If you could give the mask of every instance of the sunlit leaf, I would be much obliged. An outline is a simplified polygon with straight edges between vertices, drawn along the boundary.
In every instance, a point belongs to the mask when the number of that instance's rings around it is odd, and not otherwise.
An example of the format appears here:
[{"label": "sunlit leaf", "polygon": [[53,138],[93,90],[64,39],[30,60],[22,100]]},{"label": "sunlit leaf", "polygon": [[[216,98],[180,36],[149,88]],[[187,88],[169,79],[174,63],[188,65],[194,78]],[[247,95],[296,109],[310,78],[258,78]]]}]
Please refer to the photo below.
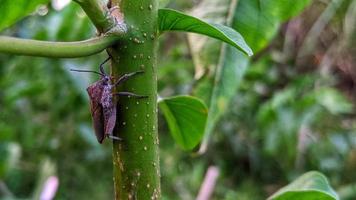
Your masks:
[{"label": "sunlit leaf", "polygon": [[191,32],[200,34],[215,38],[225,42],[231,45],[240,50],[249,56],[253,55],[252,51],[246,43],[241,35],[233,29],[229,27],[223,25],[205,22],[192,16],[187,15],[177,11],[169,9],[159,9],[159,29],[161,33],[167,31],[178,31]]},{"label": "sunlit leaf", "polygon": [[28,15],[36,10],[39,5],[43,4],[47,4],[50,0],[29,0],[31,1],[25,0],[15,0],[17,1],[11,0],[0,0],[0,11],[1,15],[0,22],[0,31],[4,30],[3,29],[8,27],[15,23],[19,20]]},{"label": "sunlit leaf", "polygon": [[165,98],[159,102],[159,106],[163,113],[165,117],[169,127],[171,134],[176,142],[181,147],[185,150],[190,150],[194,148],[201,140],[204,133],[208,112],[207,108],[203,102],[197,98],[189,96],[175,96],[177,97]]},{"label": "sunlit leaf", "polygon": [[278,191],[272,196],[267,199],[272,200],[309,200],[313,199],[322,200],[338,200],[339,198],[337,194],[331,187],[328,182],[327,178],[322,174],[318,172],[308,172],[297,179],[288,185],[284,187]]}]

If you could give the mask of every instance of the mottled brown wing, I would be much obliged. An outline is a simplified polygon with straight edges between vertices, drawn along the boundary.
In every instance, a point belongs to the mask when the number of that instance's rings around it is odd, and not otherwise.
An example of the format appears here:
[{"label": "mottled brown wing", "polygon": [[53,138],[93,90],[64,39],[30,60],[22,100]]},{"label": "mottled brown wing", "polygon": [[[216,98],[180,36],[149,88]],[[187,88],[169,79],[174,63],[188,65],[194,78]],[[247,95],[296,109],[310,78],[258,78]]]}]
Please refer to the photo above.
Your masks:
[{"label": "mottled brown wing", "polygon": [[105,129],[105,134],[113,136],[113,132],[116,122],[116,106],[112,105],[112,106],[105,108],[103,108],[104,117]]},{"label": "mottled brown wing", "polygon": [[100,80],[96,82],[91,85],[87,88],[87,91],[91,101],[98,102],[96,103],[100,104],[102,96],[104,85],[103,87],[103,82],[104,81]]},{"label": "mottled brown wing", "polygon": [[92,119],[93,123],[93,127],[95,132],[95,134],[99,143],[102,143],[105,137],[104,121],[103,110],[102,106],[100,102],[103,90],[103,86],[101,81],[98,81],[88,87],[87,90],[88,94],[90,98],[90,106]]}]

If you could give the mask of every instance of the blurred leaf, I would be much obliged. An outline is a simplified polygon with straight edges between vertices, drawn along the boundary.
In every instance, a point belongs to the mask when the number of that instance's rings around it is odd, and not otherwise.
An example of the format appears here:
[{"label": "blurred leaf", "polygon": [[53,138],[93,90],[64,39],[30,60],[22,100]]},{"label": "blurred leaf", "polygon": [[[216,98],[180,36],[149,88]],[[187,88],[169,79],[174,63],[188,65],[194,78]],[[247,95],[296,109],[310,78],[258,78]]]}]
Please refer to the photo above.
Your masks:
[{"label": "blurred leaf", "polygon": [[[189,44],[190,52],[191,52],[195,67],[195,78],[200,78],[204,74],[205,74],[209,67],[216,64],[220,56],[219,52],[221,48],[221,42],[217,40],[211,40],[207,37],[202,37],[198,34],[189,33],[187,36]],[[231,25],[230,21],[231,21],[233,15],[229,15],[236,7],[237,0],[218,0],[220,1],[212,0],[203,0],[189,12],[196,17],[205,21],[214,23]]]},{"label": "blurred leaf", "polygon": [[[237,2],[237,8],[232,11],[231,8],[226,18],[235,13],[234,22],[233,22],[235,30],[243,30],[247,38],[254,43],[254,50],[260,50],[261,42],[267,44],[272,38],[279,27],[281,22],[300,12],[309,2],[310,0],[299,1],[296,3],[293,1],[258,1],[250,1],[242,0]],[[233,52],[231,48],[223,49],[220,59],[220,62],[215,73],[214,85],[212,89],[212,95],[210,98],[209,115],[204,139],[200,151],[202,154],[206,149],[209,138],[221,116],[226,112],[231,100],[234,96],[245,73],[249,60],[248,58]],[[208,7],[208,5],[214,5],[214,2],[206,0],[204,5]],[[208,47],[201,45],[200,50]],[[230,6],[236,6],[232,0]],[[263,37],[265,33],[269,37]],[[195,62],[196,66],[200,62]],[[198,91],[197,93],[202,93]]]},{"label": "blurred leaf", "polygon": [[301,0],[297,1],[289,0],[274,0],[264,1],[258,0],[260,1],[261,9],[269,9],[271,14],[272,12],[274,16],[275,15],[283,22],[297,15],[301,12],[309,5],[312,3],[312,0]]},{"label": "blurred leaf", "polygon": [[0,178],[4,178],[7,174],[7,172],[11,170],[17,166],[20,160],[21,156],[21,146],[17,143],[0,143],[0,152],[2,156],[1,155],[0,162]]},{"label": "blurred leaf", "polygon": [[39,95],[40,94],[46,89],[43,81],[39,80],[35,80],[30,83],[23,81],[18,81],[15,86],[14,84],[12,90],[9,91],[7,95],[4,99],[4,102],[7,104],[16,103],[16,100],[21,98]]},{"label": "blurred leaf", "polygon": [[194,148],[200,141],[203,135],[208,113],[207,107],[202,101],[197,98],[189,96],[178,96],[174,97],[168,98],[159,101],[159,106],[163,113],[167,121],[171,134],[179,146],[186,150],[190,150]]},{"label": "blurred leaf", "polygon": [[351,184],[347,185],[346,185],[339,188],[338,187],[337,193],[339,194],[340,198],[341,199],[346,200],[350,200],[354,199],[354,198],[356,195],[356,183]]},{"label": "blurred leaf", "polygon": [[322,200],[338,200],[339,198],[337,194],[331,187],[328,182],[327,178],[322,174],[318,172],[308,172],[301,176],[291,183],[278,191],[272,196],[267,199],[272,200],[309,200],[313,199]]},{"label": "blurred leaf", "polygon": [[222,115],[228,110],[231,100],[235,95],[241,81],[246,71],[248,64],[249,60],[247,56],[227,45],[226,49],[226,53],[222,54],[224,55],[222,63],[217,70],[217,71],[213,88],[213,92],[211,97],[207,125],[204,136],[204,140],[201,147],[201,152],[204,152],[210,136],[213,131],[216,124]]},{"label": "blurred leaf", "polygon": [[246,43],[241,35],[237,32],[231,28],[220,24],[207,23],[201,20],[174,10],[168,9],[159,9],[159,28],[161,32],[170,31],[183,31],[196,33],[212,37],[218,39],[227,43],[231,45],[240,50],[249,56],[253,55],[252,51]]},{"label": "blurred leaf", "polygon": [[265,47],[275,35],[277,32],[281,23],[296,15],[300,12],[307,6],[312,2],[309,0],[263,0],[265,1],[257,0],[241,0],[238,5],[235,16],[233,27],[243,35],[244,35],[245,39],[255,53],[259,51]]},{"label": "blurred leaf", "polygon": [[[61,162],[55,162],[59,170],[60,186],[57,198],[62,199],[113,199],[110,179],[111,173],[102,173],[100,177],[94,177],[89,175],[111,166],[108,157],[110,151],[108,146],[97,147],[92,145],[82,138],[80,126],[84,124],[91,124],[90,112],[88,112],[87,95],[81,96],[85,92],[85,88],[79,85],[87,85],[90,78],[98,78],[94,76],[80,76],[70,72],[69,68],[80,66],[97,68],[106,55],[102,54],[78,59],[50,59],[5,55],[0,55],[0,83],[1,87],[0,94],[0,140],[6,144],[16,141],[21,149],[22,155],[16,165],[8,170],[3,180],[15,196],[24,199],[29,199],[36,188],[36,180],[39,181],[39,176],[43,171],[41,167],[41,162],[45,157],[49,157],[55,161],[61,160]],[[52,10],[45,16],[35,15],[25,19],[11,27],[6,31],[16,37],[33,38],[41,40],[70,41],[87,38],[95,34],[92,24],[77,4],[72,3],[59,12]],[[82,184],[77,184],[78,180],[66,175],[70,173],[77,173],[80,178]],[[79,157],[85,164],[85,168],[75,162]],[[0,159],[0,168],[7,160]],[[96,182],[100,179],[100,187]],[[88,190],[96,192],[88,194]],[[11,155],[9,151],[6,156]],[[94,135],[89,136],[94,139]]]},{"label": "blurred leaf", "polygon": [[211,97],[213,92],[212,89],[214,85],[214,82],[213,82],[211,77],[205,76],[199,80],[199,84],[197,84],[193,90],[193,95],[198,97],[199,98],[204,101],[205,104],[209,106],[211,101]]},{"label": "blurred leaf", "polygon": [[17,1],[9,0],[0,0],[0,11],[1,15],[0,26],[0,31],[6,28],[15,23],[19,20],[28,15],[32,12],[35,11],[38,6],[42,4],[46,4],[50,1],[48,0],[30,0],[32,1],[24,0],[15,0]]},{"label": "blurred leaf", "polygon": [[319,103],[327,109],[330,113],[335,114],[339,114],[348,113],[352,112],[352,104],[338,91],[334,89],[330,88],[323,88],[316,91],[316,98]]},{"label": "blurred leaf", "polygon": [[171,1],[169,0],[159,0],[158,3],[159,3],[159,7],[162,8],[166,7],[166,5]]},{"label": "blurred leaf", "polygon": [[[215,73],[213,77],[204,77],[196,87],[194,93],[205,100],[205,101],[209,106],[209,112],[207,125],[205,130],[204,139],[200,148],[200,153],[205,152],[210,136],[213,131],[216,124],[226,110],[235,94],[241,80],[247,68],[248,58],[243,54],[230,46],[223,45],[223,46],[205,41],[198,41],[194,35],[190,35],[188,37],[196,67],[196,77],[200,78],[200,74],[203,74],[206,67],[216,67]],[[199,16],[208,21],[230,24],[238,1],[234,0],[225,0],[222,2],[218,2],[211,0],[204,0],[191,12]],[[213,55],[219,55],[218,51],[221,51],[220,58],[217,58]],[[208,53],[205,49],[209,49]],[[203,53],[199,52],[203,49]]]},{"label": "blurred leaf", "polygon": [[302,45],[300,49],[299,50],[300,54],[297,56],[304,57],[311,53],[316,51],[317,42],[319,37],[320,37],[321,33],[325,28],[330,21],[336,13],[345,0],[333,0],[328,3],[327,6],[323,12],[316,21],[310,29],[305,37]]}]

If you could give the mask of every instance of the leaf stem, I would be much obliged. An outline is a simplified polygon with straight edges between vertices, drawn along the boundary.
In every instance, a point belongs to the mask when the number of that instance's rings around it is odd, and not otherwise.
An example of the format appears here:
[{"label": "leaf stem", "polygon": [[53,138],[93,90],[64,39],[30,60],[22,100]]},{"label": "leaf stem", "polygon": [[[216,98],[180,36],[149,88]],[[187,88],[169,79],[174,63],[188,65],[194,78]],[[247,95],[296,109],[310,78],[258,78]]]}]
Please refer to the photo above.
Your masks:
[{"label": "leaf stem", "polygon": [[82,57],[92,55],[98,53],[111,46],[120,39],[120,37],[111,35],[112,36],[103,36],[82,41],[68,42],[54,42],[25,39],[11,37],[5,36],[0,36],[0,53],[6,53],[19,55],[36,56],[42,57],[65,58],[69,58]]}]

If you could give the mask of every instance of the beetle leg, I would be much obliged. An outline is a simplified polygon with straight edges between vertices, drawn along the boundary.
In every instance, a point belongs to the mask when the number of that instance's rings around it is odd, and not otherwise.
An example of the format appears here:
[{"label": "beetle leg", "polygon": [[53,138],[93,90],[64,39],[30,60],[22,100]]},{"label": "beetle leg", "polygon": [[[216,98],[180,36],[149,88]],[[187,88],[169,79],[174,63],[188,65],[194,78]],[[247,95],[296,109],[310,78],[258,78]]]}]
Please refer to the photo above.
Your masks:
[{"label": "beetle leg", "polygon": [[113,85],[116,86],[127,80],[131,77],[136,75],[144,73],[144,71],[136,71],[138,72],[134,72],[126,74],[125,74],[119,78],[119,80]]},{"label": "beetle leg", "polygon": [[107,135],[107,137],[113,140],[123,141],[122,140],[122,139],[113,135]]},{"label": "beetle leg", "polygon": [[117,92],[119,93],[114,93],[114,95],[122,96],[126,96],[130,98],[130,97],[141,98],[147,98],[148,96],[143,95],[139,95],[129,92]]}]

